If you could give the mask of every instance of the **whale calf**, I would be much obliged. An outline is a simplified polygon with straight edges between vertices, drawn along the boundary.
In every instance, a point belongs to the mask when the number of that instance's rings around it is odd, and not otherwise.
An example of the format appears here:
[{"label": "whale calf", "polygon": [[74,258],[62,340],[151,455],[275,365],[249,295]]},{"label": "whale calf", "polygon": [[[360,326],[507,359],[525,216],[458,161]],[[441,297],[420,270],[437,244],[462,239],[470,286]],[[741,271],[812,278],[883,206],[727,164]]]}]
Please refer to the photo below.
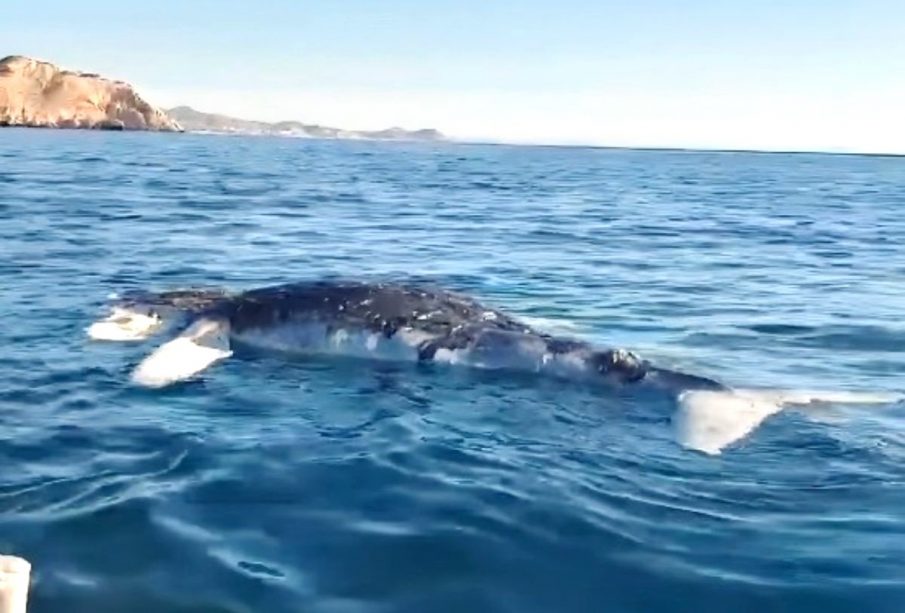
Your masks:
[{"label": "whale calf", "polygon": [[478,368],[530,371],[566,379],[596,382],[611,386],[655,387],[676,395],[679,407],[674,420],[679,443],[702,452],[717,453],[755,428],[763,419],[789,405],[806,405],[821,402],[888,402],[890,397],[867,394],[826,394],[732,389],[714,380],[657,366],[626,349],[597,347],[585,341],[546,334],[509,315],[456,292],[415,284],[312,281],[272,286],[240,292],[208,288],[158,292],[130,292],[113,300],[109,316],[90,325],[86,332],[95,340],[138,341],[167,330],[173,337],[146,357],[131,374],[133,382],[148,387],[161,387],[193,377],[243,346],[295,354],[325,354],[463,365]]}]

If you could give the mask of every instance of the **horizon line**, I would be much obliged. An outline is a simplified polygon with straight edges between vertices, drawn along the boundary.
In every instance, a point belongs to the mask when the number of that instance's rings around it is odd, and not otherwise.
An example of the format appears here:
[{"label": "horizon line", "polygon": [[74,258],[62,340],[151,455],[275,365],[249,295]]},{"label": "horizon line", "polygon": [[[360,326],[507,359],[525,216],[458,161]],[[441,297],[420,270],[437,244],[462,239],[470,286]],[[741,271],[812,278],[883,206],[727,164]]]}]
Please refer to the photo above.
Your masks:
[{"label": "horizon line", "polygon": [[[242,121],[256,122],[270,125],[293,122],[305,125],[333,128],[351,132],[373,132],[391,129],[400,129],[411,132],[422,131],[436,131],[444,138],[431,142],[468,145],[588,149],[675,152],[736,153],[796,155],[824,155],[845,156],[890,157],[894,158],[905,157],[905,152],[826,150],[805,148],[779,149],[736,147],[668,145],[628,145],[588,143],[511,141],[480,137],[476,138],[457,137],[437,127],[406,127],[401,124],[384,128],[365,130],[343,128],[318,122],[299,119],[281,119],[273,121],[231,115],[216,111],[203,111],[190,104],[183,103],[161,108],[166,112],[179,108],[185,108],[199,113],[219,116]],[[185,133],[221,136],[237,136],[291,138],[299,138],[274,134],[254,134],[238,132],[185,130]],[[307,140],[359,140],[355,139],[332,138],[312,136],[300,138]],[[405,142],[430,144],[424,141],[403,139],[393,140],[388,139],[380,142]],[[360,139],[377,141],[381,139]]]}]

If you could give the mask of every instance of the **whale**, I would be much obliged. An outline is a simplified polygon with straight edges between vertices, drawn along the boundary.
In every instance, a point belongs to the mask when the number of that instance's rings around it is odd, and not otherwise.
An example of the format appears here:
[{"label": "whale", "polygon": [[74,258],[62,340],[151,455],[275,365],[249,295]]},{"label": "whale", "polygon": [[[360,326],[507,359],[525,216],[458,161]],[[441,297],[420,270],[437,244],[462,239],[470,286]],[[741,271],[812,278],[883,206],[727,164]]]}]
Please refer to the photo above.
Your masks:
[{"label": "whale", "polygon": [[326,355],[439,364],[505,371],[523,371],[608,387],[657,389],[675,396],[677,408],[672,420],[679,443],[688,448],[714,455],[749,433],[765,419],[786,407],[831,403],[873,403],[894,401],[886,395],[849,392],[816,392],[737,389],[707,377],[658,366],[627,349],[600,347],[583,340],[546,333],[511,315],[487,305],[465,294],[420,283],[374,283],[355,281],[317,280],[276,285],[235,292],[219,288],[196,288],[159,291],[132,291],[111,297],[108,315],[87,326],[88,337],[100,341],[143,341],[159,334],[171,337],[142,360],[131,373],[132,383],[149,388],[162,388],[200,375],[204,370],[246,348],[290,355]]}]

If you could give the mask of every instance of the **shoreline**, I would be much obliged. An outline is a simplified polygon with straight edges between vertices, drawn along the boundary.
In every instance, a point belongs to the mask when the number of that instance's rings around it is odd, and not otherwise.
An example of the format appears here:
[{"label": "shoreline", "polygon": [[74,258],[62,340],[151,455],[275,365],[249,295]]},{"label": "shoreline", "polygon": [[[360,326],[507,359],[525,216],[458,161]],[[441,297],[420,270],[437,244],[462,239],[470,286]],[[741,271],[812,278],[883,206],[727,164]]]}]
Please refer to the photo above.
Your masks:
[{"label": "shoreline", "polygon": [[76,132],[113,133],[144,133],[168,135],[190,135],[227,137],[277,138],[310,141],[427,144],[527,148],[576,149],[596,150],[677,153],[736,154],[814,156],[836,156],[886,158],[904,158],[905,153],[879,152],[858,152],[807,150],[770,150],[735,148],[704,148],[669,146],[637,146],[547,143],[515,143],[502,141],[480,140],[461,140],[449,137],[435,140],[423,139],[343,137],[306,136],[289,134],[191,130],[174,131],[164,130],[133,129],[111,126],[86,128],[17,124],[13,125],[0,123],[0,130],[11,129]]}]

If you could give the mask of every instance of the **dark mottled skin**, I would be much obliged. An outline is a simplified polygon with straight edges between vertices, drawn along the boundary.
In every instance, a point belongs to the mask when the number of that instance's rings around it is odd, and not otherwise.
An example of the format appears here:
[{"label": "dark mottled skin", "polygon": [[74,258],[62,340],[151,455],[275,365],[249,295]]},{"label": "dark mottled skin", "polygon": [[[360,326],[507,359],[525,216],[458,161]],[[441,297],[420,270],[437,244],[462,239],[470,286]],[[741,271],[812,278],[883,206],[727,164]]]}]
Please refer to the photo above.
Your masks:
[{"label": "dark mottled skin", "polygon": [[[478,322],[485,326],[508,331],[531,332],[528,327],[497,311],[492,311],[471,299],[450,292],[414,286],[333,282],[314,282],[284,285],[248,291],[234,299],[230,322],[240,330],[247,327],[257,327],[276,321],[291,319],[325,319],[339,327],[358,327],[392,336],[400,327],[412,327],[435,334],[444,335]],[[485,314],[493,312],[493,320],[483,321]]]},{"label": "dark mottled skin", "polygon": [[426,286],[377,283],[314,281],[273,286],[232,294],[216,290],[194,290],[132,294],[124,297],[121,303],[134,308],[138,306],[167,315],[173,310],[192,316],[225,317],[236,332],[292,321],[320,321],[335,329],[362,329],[380,333],[389,338],[405,327],[425,332],[437,338],[418,347],[420,360],[431,360],[439,348],[460,349],[472,346],[485,334],[497,339],[518,339],[521,334],[546,344],[546,350],[552,354],[571,354],[579,356],[592,368],[608,379],[624,382],[645,380],[663,385],[711,389],[724,389],[722,385],[708,379],[654,367],[628,351],[596,348],[582,341],[551,336],[538,331],[499,311],[489,308],[466,296]]}]

